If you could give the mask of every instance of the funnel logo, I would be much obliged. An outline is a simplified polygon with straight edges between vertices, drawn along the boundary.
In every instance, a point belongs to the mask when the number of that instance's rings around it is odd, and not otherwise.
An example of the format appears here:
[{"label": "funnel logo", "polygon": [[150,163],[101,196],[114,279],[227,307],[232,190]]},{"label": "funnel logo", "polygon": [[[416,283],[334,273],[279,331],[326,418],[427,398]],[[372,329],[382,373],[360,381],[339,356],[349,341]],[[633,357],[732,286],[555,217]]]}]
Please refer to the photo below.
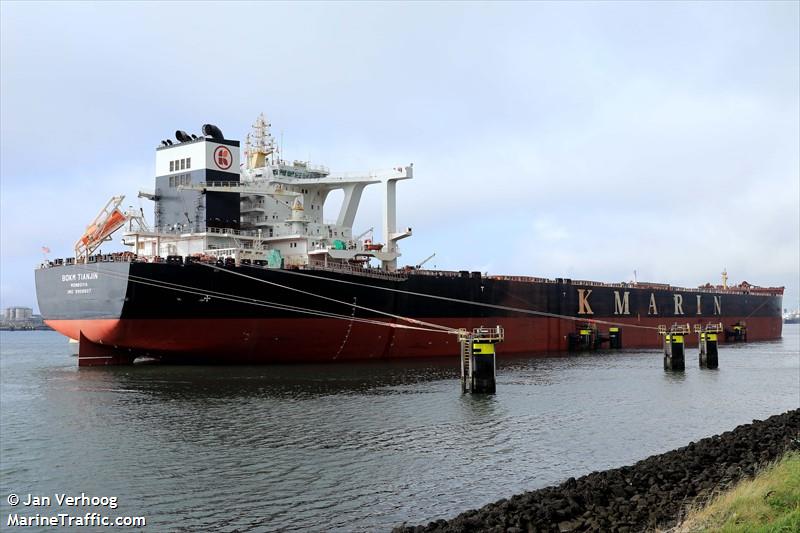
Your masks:
[{"label": "funnel logo", "polygon": [[215,149],[213,156],[214,161],[217,167],[223,170],[226,170],[230,168],[232,164],[232,155],[230,151],[226,146],[220,146]]}]

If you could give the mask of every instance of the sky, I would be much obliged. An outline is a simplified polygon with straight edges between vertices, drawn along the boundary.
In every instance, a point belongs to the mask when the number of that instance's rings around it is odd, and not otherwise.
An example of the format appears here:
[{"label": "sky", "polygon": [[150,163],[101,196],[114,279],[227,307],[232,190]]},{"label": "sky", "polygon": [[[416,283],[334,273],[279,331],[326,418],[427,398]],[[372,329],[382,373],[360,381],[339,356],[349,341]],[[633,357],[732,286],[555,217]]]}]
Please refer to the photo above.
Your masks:
[{"label": "sky", "polygon": [[[156,145],[178,128],[199,134],[202,123],[216,123],[228,138],[242,139],[260,111],[267,115],[288,159],[308,159],[337,171],[367,170],[414,163],[415,179],[398,184],[398,227],[412,226],[415,236],[401,241],[401,264],[415,264],[435,252],[427,267],[614,282],[637,279],[686,287],[719,282],[724,268],[733,282],[786,287],[784,308],[800,305],[800,2],[700,2],[372,3],[16,2],[0,1],[0,306],[36,306],[33,271],[48,246],[51,258],[71,256],[74,242],[110,196],[126,194],[125,206],[143,207],[152,223],[152,203],[136,198],[139,189],[153,189]],[[381,191],[375,186],[365,192],[353,233],[381,225]],[[324,213],[334,219],[335,196]]]}]

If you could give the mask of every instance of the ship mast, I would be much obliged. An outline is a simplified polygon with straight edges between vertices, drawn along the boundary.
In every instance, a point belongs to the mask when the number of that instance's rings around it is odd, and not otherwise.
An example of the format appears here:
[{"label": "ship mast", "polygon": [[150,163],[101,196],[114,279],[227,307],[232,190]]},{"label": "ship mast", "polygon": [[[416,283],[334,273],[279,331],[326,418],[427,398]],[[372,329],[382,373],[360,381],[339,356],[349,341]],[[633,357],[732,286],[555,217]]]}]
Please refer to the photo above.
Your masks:
[{"label": "ship mast", "polygon": [[271,124],[267,122],[263,113],[260,113],[252,127],[253,131],[246,136],[246,148],[247,168],[252,169],[265,167],[269,163],[273,163],[267,158],[277,152],[274,139],[270,131]]}]

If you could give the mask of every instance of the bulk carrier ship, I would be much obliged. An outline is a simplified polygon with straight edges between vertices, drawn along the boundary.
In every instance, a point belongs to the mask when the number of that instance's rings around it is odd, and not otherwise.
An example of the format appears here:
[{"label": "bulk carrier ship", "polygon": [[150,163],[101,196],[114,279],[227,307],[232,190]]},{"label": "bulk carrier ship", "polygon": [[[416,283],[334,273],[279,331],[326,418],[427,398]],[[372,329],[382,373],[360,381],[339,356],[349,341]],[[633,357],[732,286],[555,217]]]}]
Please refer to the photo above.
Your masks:
[{"label": "bulk carrier ship", "polygon": [[[730,287],[724,274],[722,284],[685,288],[655,283],[606,283],[578,280],[483,274],[479,272],[427,270],[419,266],[398,268],[399,241],[412,235],[411,228],[397,228],[395,211],[397,183],[413,178],[413,165],[356,175],[331,173],[327,168],[300,161],[284,161],[262,114],[247,137],[240,166],[240,141],[226,139],[218,127],[204,124],[201,136],[176,131],[176,140],[164,140],[156,150],[155,187],[138,195],[154,202],[154,224],[150,227],[141,210],[120,211],[123,197],[113,197],[75,244],[75,257],[44,262],[35,272],[38,304],[47,325],[79,343],[79,365],[127,364],[143,354],[169,362],[270,363],[457,355],[459,348],[457,330],[499,325],[505,330],[504,354],[547,353],[608,343],[617,347],[654,348],[662,345],[657,327],[678,324],[693,326],[721,325],[727,340],[763,340],[781,337],[782,288],[763,288],[744,283]],[[384,189],[383,243],[374,242],[370,231],[354,236],[353,226],[363,190],[373,184]],[[330,192],[342,190],[343,200],[336,222],[323,221],[323,207]],[[99,254],[98,247],[120,229],[130,252]]]}]

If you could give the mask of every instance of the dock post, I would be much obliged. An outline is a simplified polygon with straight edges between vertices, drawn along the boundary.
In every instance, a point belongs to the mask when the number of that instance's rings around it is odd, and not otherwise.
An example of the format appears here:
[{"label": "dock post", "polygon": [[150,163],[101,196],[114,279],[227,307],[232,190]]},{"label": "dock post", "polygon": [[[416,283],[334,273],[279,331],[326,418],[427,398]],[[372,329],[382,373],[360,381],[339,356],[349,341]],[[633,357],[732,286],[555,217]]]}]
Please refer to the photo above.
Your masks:
[{"label": "dock post", "polygon": [[578,325],[576,332],[568,334],[568,351],[580,351],[597,349],[599,339],[597,333],[596,326],[591,323]]},{"label": "dock post", "polygon": [[731,339],[735,342],[747,342],[747,327],[745,321],[739,321],[730,329],[725,331],[725,339],[727,340]]},{"label": "dock post", "polygon": [[719,367],[718,358],[718,333],[722,332],[723,328],[721,323],[717,324],[706,324],[705,326],[695,325],[695,332],[699,337],[699,364],[700,368],[715,369]]},{"label": "dock post", "polygon": [[684,336],[691,331],[688,325],[681,325],[675,324],[667,331],[666,326],[659,326],[658,331],[664,338],[664,369],[670,371],[685,371]]},{"label": "dock post", "polygon": [[495,329],[483,328],[475,328],[471,333],[465,329],[459,330],[459,339],[461,347],[461,372],[462,392],[492,394],[496,393],[496,361],[495,344],[504,341],[504,329],[498,325]]},{"label": "dock post", "polygon": [[609,327],[609,348],[614,349],[622,349],[622,335],[621,328],[617,327]]}]

